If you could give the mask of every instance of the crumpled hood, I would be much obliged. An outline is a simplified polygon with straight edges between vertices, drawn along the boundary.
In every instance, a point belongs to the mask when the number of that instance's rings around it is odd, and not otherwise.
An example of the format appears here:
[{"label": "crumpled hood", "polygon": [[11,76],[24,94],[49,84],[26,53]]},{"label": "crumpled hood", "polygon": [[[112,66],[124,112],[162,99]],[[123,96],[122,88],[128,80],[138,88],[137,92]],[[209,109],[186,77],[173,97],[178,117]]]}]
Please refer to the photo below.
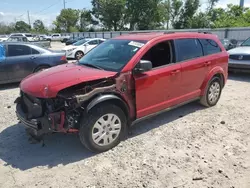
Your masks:
[{"label": "crumpled hood", "polygon": [[112,77],[117,73],[108,71],[91,68],[85,66],[72,64],[63,64],[65,65],[60,65],[43,71],[38,73],[33,74],[27,77],[21,82],[20,87],[22,91],[30,95],[41,98],[51,98],[56,97],[57,93],[61,90],[80,83],[97,80],[99,79]]},{"label": "crumpled hood", "polygon": [[246,47],[237,47],[228,51],[229,54],[231,55],[240,54],[241,55],[246,54],[250,55],[250,47],[244,46]]}]

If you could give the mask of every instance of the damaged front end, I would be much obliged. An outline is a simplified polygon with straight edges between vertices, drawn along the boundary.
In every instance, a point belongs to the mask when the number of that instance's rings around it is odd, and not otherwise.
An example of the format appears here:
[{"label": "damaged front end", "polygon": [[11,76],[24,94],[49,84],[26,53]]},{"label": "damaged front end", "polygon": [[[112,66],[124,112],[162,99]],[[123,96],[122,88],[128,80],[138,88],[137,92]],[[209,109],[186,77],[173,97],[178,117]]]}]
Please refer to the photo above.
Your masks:
[{"label": "damaged front end", "polygon": [[18,118],[28,129],[30,134],[39,137],[43,135],[48,133],[59,132],[63,133],[78,132],[80,125],[80,120],[83,115],[86,111],[85,110],[89,101],[98,95],[106,93],[111,93],[115,91],[116,87],[115,80],[111,79],[103,79],[101,80],[93,81],[72,86],[63,90],[58,93],[56,98],[39,98],[32,96],[28,94],[23,91],[20,92],[20,96],[16,99],[15,103],[17,104],[16,109],[16,113]]}]

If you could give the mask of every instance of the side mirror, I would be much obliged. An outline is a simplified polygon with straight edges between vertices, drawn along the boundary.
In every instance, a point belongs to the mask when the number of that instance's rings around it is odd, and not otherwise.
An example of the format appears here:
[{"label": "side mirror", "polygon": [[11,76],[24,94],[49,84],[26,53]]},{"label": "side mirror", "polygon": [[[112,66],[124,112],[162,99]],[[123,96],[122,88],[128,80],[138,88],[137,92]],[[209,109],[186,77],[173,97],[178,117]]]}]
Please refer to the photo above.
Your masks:
[{"label": "side mirror", "polygon": [[85,43],[87,44],[84,44],[84,46],[89,46],[89,43]]},{"label": "side mirror", "polygon": [[140,61],[136,66],[134,69],[134,72],[137,73],[142,73],[148,71],[152,69],[152,62],[148,60],[140,60]]}]

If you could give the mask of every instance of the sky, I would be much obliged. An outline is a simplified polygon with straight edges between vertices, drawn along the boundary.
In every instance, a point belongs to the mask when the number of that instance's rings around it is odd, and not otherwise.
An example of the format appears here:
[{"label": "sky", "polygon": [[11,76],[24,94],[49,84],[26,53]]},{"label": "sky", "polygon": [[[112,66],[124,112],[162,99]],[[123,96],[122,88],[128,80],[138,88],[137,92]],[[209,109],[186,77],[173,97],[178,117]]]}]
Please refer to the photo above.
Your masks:
[{"label": "sky", "polygon": [[[47,27],[52,27],[52,23],[55,19],[57,15],[59,15],[60,11],[63,7],[63,0],[0,0],[0,22],[4,22],[9,23],[17,21],[22,20],[28,23],[28,15],[27,11],[29,11],[31,23],[38,19],[42,20]],[[66,8],[82,9],[84,8],[91,9],[91,0],[66,0]],[[219,0],[216,6],[219,7],[225,8],[228,3],[236,4],[238,5],[240,0]],[[202,8],[206,7],[207,0],[201,0]],[[250,8],[250,4],[249,0],[245,0],[245,6]]]}]

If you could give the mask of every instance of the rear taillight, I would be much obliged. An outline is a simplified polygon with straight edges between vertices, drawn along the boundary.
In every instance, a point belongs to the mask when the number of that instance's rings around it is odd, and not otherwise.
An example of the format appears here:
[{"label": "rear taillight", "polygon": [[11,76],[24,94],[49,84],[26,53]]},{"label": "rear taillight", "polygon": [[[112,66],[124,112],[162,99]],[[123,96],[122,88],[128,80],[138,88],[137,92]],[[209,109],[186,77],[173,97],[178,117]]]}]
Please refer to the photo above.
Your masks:
[{"label": "rear taillight", "polygon": [[68,61],[67,60],[66,56],[62,56],[60,60],[64,61]]}]

